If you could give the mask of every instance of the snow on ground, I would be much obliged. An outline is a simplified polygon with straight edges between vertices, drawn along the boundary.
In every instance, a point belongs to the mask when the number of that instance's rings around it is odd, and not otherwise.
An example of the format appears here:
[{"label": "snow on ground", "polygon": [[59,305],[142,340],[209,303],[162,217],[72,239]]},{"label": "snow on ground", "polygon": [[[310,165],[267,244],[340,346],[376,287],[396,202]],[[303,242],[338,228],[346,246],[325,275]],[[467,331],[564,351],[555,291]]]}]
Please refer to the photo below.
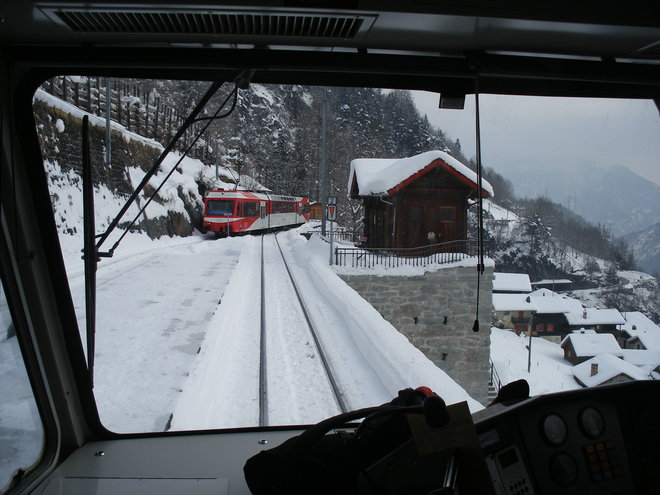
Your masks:
[{"label": "snow on ground", "polygon": [[509,210],[497,204],[489,199],[483,199],[483,207],[484,211],[492,215],[493,219],[500,221],[504,220],[509,221],[514,221],[518,222],[520,219],[516,214]]},{"label": "snow on ground", "polygon": [[567,390],[583,388],[573,378],[571,363],[563,359],[563,349],[558,345],[539,337],[532,337],[531,346],[531,367],[528,373],[528,369],[529,351],[528,352],[529,338],[506,329],[493,328],[491,330],[491,359],[498,374],[502,385],[523,378],[527,380],[530,386],[530,395],[539,395]]},{"label": "snow on ground", "polygon": [[[95,395],[102,422],[111,430],[119,432],[163,431],[191,366],[206,334],[209,323],[240,255],[240,240],[228,239],[221,248],[217,243],[198,237],[196,242],[184,244],[152,242],[151,251],[142,246],[142,251],[107,264],[101,261],[97,277]],[[85,347],[84,284],[81,276],[72,281],[72,292],[82,340]]]},{"label": "snow on ground", "polygon": [[[354,409],[387,402],[402,388],[426,385],[440,392],[448,404],[465,400],[473,412],[483,407],[430,361],[328,267],[327,244],[314,236],[309,242],[294,230],[277,235],[318,332],[322,346],[349,408]],[[172,429],[190,429],[253,426],[258,424],[259,285],[259,237],[244,237],[242,241],[241,257],[225,291],[226,295],[209,325],[207,336],[174,410]],[[329,387],[305,328],[299,325],[303,317],[290,291],[283,267],[279,266],[272,235],[266,236],[267,300],[276,300],[268,311],[268,372],[275,377],[268,381],[269,424],[297,424],[314,423],[339,411],[329,395]]]},{"label": "snow on ground", "polygon": [[448,404],[466,400],[471,410],[475,411],[483,407],[441,370],[437,367],[416,348],[369,304],[335,274],[329,266],[327,260],[327,245],[316,237],[305,243],[299,235],[293,239],[297,245],[292,247],[298,261],[297,273],[305,273],[323,298],[315,297],[314,301],[327,300],[346,322],[347,336],[354,342],[371,368],[376,371],[387,392],[387,400],[394,396],[399,389],[412,386],[426,385],[439,392]]}]

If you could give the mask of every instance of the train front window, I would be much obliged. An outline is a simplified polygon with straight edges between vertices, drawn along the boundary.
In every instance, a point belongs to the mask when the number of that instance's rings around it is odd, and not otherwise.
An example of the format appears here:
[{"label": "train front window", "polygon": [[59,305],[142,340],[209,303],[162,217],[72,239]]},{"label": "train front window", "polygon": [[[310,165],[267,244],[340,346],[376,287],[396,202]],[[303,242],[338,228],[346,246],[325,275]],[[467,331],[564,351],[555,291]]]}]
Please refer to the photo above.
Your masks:
[{"label": "train front window", "polygon": [[207,212],[209,215],[220,216],[232,216],[234,213],[234,201],[228,200],[208,200],[207,205]]},{"label": "train front window", "polygon": [[[341,411],[386,403],[402,388],[427,385],[450,403],[466,401],[473,412],[486,406],[501,384],[526,377],[534,395],[581,387],[561,342],[575,332],[612,332],[622,345],[657,329],[658,316],[654,256],[660,201],[658,172],[660,119],[652,101],[481,96],[482,178],[476,172],[474,97],[468,96],[465,110],[439,110],[437,94],[374,88],[340,88],[255,84],[236,92],[233,83],[222,84],[195,121],[203,122],[220,110],[207,129],[193,124],[158,168],[151,170],[176,131],[211,86],[210,82],[59,76],[45,82],[35,94],[33,108],[54,215],[83,347],[87,351],[83,260],[81,120],[88,115],[97,247],[101,254],[96,276],[94,395],[103,425],[121,433],[311,424]],[[146,176],[144,185],[122,219],[114,218]],[[106,134],[106,109],[112,130]]]}]

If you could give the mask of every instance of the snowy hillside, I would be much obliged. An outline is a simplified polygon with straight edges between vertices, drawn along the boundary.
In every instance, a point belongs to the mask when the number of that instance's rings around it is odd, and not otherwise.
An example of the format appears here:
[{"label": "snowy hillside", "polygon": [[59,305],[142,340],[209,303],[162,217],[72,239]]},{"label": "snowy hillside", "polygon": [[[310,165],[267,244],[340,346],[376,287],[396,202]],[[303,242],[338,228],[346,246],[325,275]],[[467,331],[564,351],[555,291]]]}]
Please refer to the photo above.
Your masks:
[{"label": "snowy hillside", "polygon": [[484,224],[488,236],[495,248],[493,255],[497,271],[528,274],[532,282],[544,279],[571,279],[573,288],[572,294],[590,307],[609,307],[623,311],[641,311],[654,321],[660,321],[660,317],[658,281],[651,275],[639,271],[618,269],[615,263],[581,252],[555,236],[553,228],[537,215],[526,215],[525,208],[519,208],[516,213],[487,199],[484,203],[485,219]]},{"label": "snowy hillside", "polygon": [[641,268],[651,273],[660,274],[660,221],[652,226],[644,230],[627,235],[626,239],[630,244],[635,254],[635,258]]},{"label": "snowy hillside", "polygon": [[[202,189],[235,189],[237,179],[241,188],[248,183],[259,188],[263,187],[252,179],[226,167],[212,167],[198,159],[187,157],[182,158],[180,152],[172,151],[164,160],[158,170],[149,181],[144,192],[124,215],[115,234],[107,239],[104,249],[109,249],[130,222],[136,220],[132,233],[129,237],[140,237],[146,233],[152,238],[180,233],[190,233],[203,208]],[[44,164],[49,180],[49,189],[57,227],[61,234],[60,238],[67,263],[80,257],[83,210],[81,173],[78,162],[72,163],[68,156],[63,155],[63,150],[70,145],[69,140],[78,140],[80,122],[83,116],[89,116],[92,128],[105,129],[105,119],[86,112],[39,89],[34,99],[46,104],[47,113],[43,122],[38,124],[44,144]],[[121,173],[125,185],[102,181],[100,177],[95,178],[94,194],[96,231],[102,234],[126,202],[128,195],[140,182],[154,161],[145,162],[142,156],[147,151],[154,160],[163,150],[163,145],[129,130],[113,121],[112,129],[117,132],[112,145],[133,144],[121,149],[129,156]],[[159,192],[140,215],[140,209],[147,201],[151,193],[160,187]],[[161,188],[161,183],[175,166],[176,170]],[[72,144],[79,147],[79,143]]]}]

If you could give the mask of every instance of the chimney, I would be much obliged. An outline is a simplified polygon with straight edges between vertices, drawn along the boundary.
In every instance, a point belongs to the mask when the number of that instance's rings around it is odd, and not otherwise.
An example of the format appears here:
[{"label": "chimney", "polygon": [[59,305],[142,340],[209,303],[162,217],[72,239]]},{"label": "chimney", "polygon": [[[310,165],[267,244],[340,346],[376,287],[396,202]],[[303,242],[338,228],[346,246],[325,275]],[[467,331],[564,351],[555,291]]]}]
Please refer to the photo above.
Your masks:
[{"label": "chimney", "polygon": [[583,319],[587,319],[587,312],[586,307],[583,311]]},{"label": "chimney", "polygon": [[591,372],[590,376],[595,376],[598,372],[598,363],[591,363]]}]

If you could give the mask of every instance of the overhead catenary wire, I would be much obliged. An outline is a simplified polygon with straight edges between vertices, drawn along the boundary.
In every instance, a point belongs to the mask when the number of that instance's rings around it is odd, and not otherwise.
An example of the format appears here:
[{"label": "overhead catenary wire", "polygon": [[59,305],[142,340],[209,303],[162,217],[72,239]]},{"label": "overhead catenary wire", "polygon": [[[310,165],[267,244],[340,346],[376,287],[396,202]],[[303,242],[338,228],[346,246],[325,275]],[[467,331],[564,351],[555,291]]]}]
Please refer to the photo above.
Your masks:
[{"label": "overhead catenary wire", "polygon": [[477,73],[475,76],[475,123],[476,145],[477,188],[478,201],[477,210],[478,224],[477,241],[478,251],[477,274],[477,282],[475,320],[472,329],[475,333],[479,331],[479,314],[480,292],[480,286],[481,278],[484,272],[484,252],[483,229],[483,204],[482,181],[481,147],[480,124],[479,91],[479,77]]},{"label": "overhead catenary wire", "polygon": [[[216,120],[224,118],[230,115],[236,107],[238,90],[236,85],[218,108],[212,117],[201,119],[207,121],[194,138],[189,146],[185,150],[176,163],[143,205],[133,219],[125,229],[123,233],[110,250],[110,253],[113,253],[123,239],[151,202],[159,192],[177,168],[204,133],[209,126]],[[221,115],[218,115],[232,96],[233,100],[232,105],[228,111]]]},{"label": "overhead catenary wire", "polygon": [[220,82],[213,82],[207,91],[176,133],[168,145],[163,151],[150,170],[145,175],[140,183],[135,189],[124,205],[109,225],[105,232],[99,235],[99,239],[96,245],[100,256],[112,256],[113,252],[112,250],[108,253],[101,253],[100,248],[119,223],[121,219],[132,204],[149,181],[157,171],[164,160],[174,148],[176,144],[197,116],[220,87],[224,83]]}]

